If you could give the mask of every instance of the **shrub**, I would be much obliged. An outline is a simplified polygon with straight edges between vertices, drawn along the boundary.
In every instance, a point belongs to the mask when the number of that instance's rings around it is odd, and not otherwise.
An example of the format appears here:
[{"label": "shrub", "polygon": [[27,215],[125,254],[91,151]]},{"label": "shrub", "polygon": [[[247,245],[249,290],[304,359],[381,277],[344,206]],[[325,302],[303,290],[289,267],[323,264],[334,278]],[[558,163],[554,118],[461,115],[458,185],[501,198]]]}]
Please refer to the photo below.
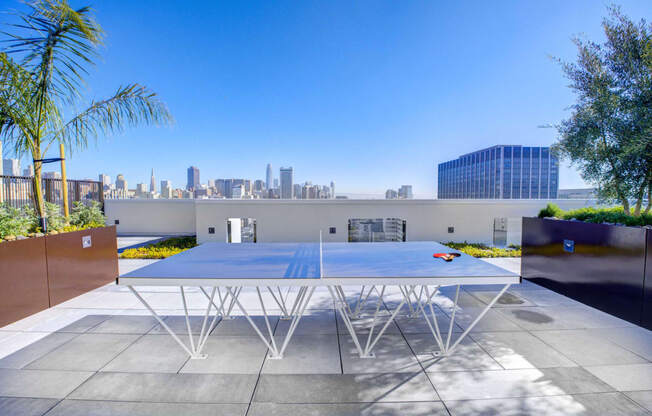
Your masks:
[{"label": "shrub", "polygon": [[595,223],[603,223],[622,224],[630,226],[639,226],[652,225],[652,214],[642,214],[639,216],[627,215],[624,211],[623,207],[599,208],[589,207],[568,211],[564,211],[554,204],[549,204],[539,212],[539,218],[552,217],[568,220],[573,219],[586,222]]},{"label": "shrub", "polygon": [[36,231],[36,218],[32,209],[27,207],[20,209],[12,207],[6,204],[0,204],[0,240],[8,236],[26,236],[32,232]]},{"label": "shrub", "polygon": [[95,201],[89,201],[85,203],[78,201],[74,203],[70,217],[70,226],[84,227],[80,229],[104,227],[107,218],[102,214],[100,202]]},{"label": "shrub", "polygon": [[48,231],[62,231],[66,225],[66,221],[65,217],[61,214],[61,208],[59,205],[55,204],[45,201],[44,203],[46,216],[47,216],[47,227]]},{"label": "shrub", "polygon": [[120,255],[120,258],[131,259],[159,259],[166,258],[197,246],[196,237],[192,236],[188,236],[184,237],[174,237],[142,247],[124,250]]},{"label": "shrub", "polygon": [[449,247],[460,251],[473,257],[488,258],[513,257],[521,257],[521,247],[517,245],[511,245],[507,248],[501,248],[488,246],[480,243],[467,243],[466,241],[462,243],[449,242],[444,244]]},{"label": "shrub", "polygon": [[539,212],[538,217],[540,218],[551,217],[555,217],[560,218],[563,213],[563,209],[562,211],[557,205],[552,203],[548,203],[545,208],[544,208]]}]

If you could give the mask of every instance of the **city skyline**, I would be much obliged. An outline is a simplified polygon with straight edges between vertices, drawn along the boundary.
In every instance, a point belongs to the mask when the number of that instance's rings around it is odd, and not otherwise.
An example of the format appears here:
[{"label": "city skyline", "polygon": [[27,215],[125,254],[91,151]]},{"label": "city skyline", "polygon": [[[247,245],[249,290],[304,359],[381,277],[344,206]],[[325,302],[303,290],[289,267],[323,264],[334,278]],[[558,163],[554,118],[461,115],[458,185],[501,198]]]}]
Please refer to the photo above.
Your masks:
[{"label": "city skyline", "polygon": [[[151,87],[168,105],[177,123],[170,128],[131,128],[106,140],[102,137],[87,149],[67,156],[68,177],[95,178],[100,171],[114,176],[122,172],[132,183],[149,183],[151,173],[143,167],[143,160],[152,160],[158,178],[165,178],[178,185],[185,182],[184,168],[195,163],[206,177],[261,177],[260,167],[290,165],[317,183],[337,182],[339,193],[384,194],[387,188],[411,182],[415,197],[435,196],[437,164],[496,143],[548,146],[556,142],[556,129],[541,129],[536,126],[558,123],[567,117],[575,98],[558,64],[550,56],[573,62],[578,51],[570,38],[578,34],[598,42],[605,38],[600,24],[607,6],[590,0],[525,3],[362,3],[352,6],[349,2],[299,3],[287,8],[264,2],[196,2],[184,10],[184,18],[194,22],[192,30],[168,23],[179,18],[177,2],[160,1],[154,11],[150,5],[117,0],[95,4],[98,19],[106,29],[106,45],[102,50],[103,60],[88,77],[88,100],[113,93],[112,86],[134,81]],[[624,13],[637,20],[650,14],[650,0],[619,0]],[[565,161],[560,162],[560,188],[588,187]],[[346,16],[333,26],[324,16]],[[24,8],[18,0],[10,0],[9,7]],[[398,169],[387,169],[388,155]],[[193,80],[193,89],[178,80]],[[465,16],[461,19],[446,19],[441,16]],[[57,157],[55,146],[48,156]]]}]

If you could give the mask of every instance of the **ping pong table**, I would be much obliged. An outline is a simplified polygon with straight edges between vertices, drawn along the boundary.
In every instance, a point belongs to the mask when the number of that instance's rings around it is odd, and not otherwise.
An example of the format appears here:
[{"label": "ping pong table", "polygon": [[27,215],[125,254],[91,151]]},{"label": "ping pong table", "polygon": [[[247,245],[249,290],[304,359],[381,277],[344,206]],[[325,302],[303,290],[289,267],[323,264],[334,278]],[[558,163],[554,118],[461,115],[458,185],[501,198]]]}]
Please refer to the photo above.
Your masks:
[{"label": "ping pong table", "polygon": [[[361,358],[374,358],[373,348],[405,305],[409,316],[425,319],[439,349],[434,355],[450,355],[511,284],[518,284],[522,280],[519,275],[434,242],[321,243],[260,243],[250,244],[206,243],[118,277],[117,284],[127,286],[160,324],[194,360],[207,357],[202,352],[209,335],[222,319],[231,319],[236,305],[268,349],[270,359],[281,359],[317,287],[326,287]],[[178,286],[184,310],[188,341],[184,342],[136,290],[148,286]],[[453,329],[461,285],[502,285],[501,290],[454,341]],[[208,301],[197,340],[191,329],[186,287],[197,287]],[[440,328],[433,299],[446,286],[456,286],[448,328]],[[283,342],[277,343],[262,292],[271,294],[264,296],[281,310],[281,318],[291,321]],[[244,287],[255,289],[264,317],[264,327],[260,329],[239,298]],[[371,327],[361,333],[355,330],[354,322],[370,299],[375,299]],[[388,288],[398,288],[401,302],[381,320],[383,300]],[[451,262],[432,257],[434,253],[461,253]],[[354,299],[348,299],[343,288],[360,287]],[[292,300],[290,294],[298,289]]]}]

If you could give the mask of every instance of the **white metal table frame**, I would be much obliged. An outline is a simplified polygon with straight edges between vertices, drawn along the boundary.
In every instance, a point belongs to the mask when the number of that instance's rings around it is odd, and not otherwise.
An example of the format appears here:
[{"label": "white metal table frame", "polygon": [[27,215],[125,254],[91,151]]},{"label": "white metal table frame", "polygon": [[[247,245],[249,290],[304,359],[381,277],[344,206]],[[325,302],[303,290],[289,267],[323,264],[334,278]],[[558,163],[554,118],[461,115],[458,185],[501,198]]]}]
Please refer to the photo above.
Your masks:
[{"label": "white metal table frame", "polygon": [[[167,331],[192,359],[202,359],[207,357],[202,353],[209,336],[221,319],[230,319],[236,306],[268,349],[270,359],[281,359],[317,287],[326,287],[361,358],[374,358],[373,349],[405,305],[408,305],[408,317],[416,318],[420,315],[424,318],[439,348],[433,355],[438,356],[449,356],[515,280],[515,276],[493,277],[460,276],[453,278],[449,277],[413,278],[364,278],[252,279],[185,279],[122,277],[118,279],[118,284],[127,286],[158,322]],[[187,344],[175,333],[136,290],[134,286],[178,286],[182,302],[188,338]],[[499,284],[504,286],[458,337],[453,342],[453,331],[458,304],[460,286],[464,284]],[[192,330],[186,296],[186,287],[198,287],[208,301],[202,321],[201,329],[196,337]],[[434,301],[441,288],[447,286],[456,286],[456,291],[447,333],[443,337],[436,311],[438,307]],[[281,343],[275,339],[273,327],[262,294],[265,290],[269,293],[281,312],[281,319],[290,320],[289,328]],[[264,319],[264,328],[259,328],[239,298],[244,287],[255,288]],[[377,296],[371,326],[367,331],[366,339],[362,340],[355,328],[355,319],[360,317],[365,304],[369,302],[372,292],[376,292]],[[403,297],[376,333],[381,320],[381,312],[388,287],[397,287]],[[353,306],[349,304],[343,288],[352,286],[362,288]],[[290,303],[290,293],[293,288],[299,289]]]}]

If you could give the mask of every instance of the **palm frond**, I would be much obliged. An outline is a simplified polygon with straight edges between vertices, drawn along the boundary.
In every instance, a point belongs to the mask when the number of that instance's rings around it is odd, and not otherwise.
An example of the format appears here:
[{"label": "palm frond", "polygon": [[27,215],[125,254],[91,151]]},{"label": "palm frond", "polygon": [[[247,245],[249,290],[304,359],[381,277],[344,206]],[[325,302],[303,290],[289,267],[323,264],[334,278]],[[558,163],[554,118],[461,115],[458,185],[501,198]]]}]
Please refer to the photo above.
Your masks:
[{"label": "palm frond", "polygon": [[19,15],[21,23],[11,24],[26,35],[4,33],[8,38],[8,45],[5,51],[9,54],[20,55],[23,59],[21,65],[30,71],[39,84],[39,88],[35,92],[39,95],[39,99],[48,94],[54,94],[58,99],[62,99],[69,103],[79,97],[79,89],[83,83],[83,78],[87,73],[87,67],[93,64],[98,55],[96,49],[102,42],[103,30],[93,19],[90,7],[83,7],[76,10],[72,9],[66,0],[37,0],[29,4],[30,13]]},{"label": "palm frond", "polygon": [[159,100],[155,93],[143,86],[137,84],[133,84],[118,89],[116,93],[108,99],[92,102],[88,108],[80,113],[62,126],[53,136],[51,140],[67,143],[69,148],[86,148],[90,139],[95,139],[100,135],[108,135],[112,133],[121,132],[127,127],[134,127],[141,124],[156,125],[168,125],[172,123],[173,119],[165,104]]}]

